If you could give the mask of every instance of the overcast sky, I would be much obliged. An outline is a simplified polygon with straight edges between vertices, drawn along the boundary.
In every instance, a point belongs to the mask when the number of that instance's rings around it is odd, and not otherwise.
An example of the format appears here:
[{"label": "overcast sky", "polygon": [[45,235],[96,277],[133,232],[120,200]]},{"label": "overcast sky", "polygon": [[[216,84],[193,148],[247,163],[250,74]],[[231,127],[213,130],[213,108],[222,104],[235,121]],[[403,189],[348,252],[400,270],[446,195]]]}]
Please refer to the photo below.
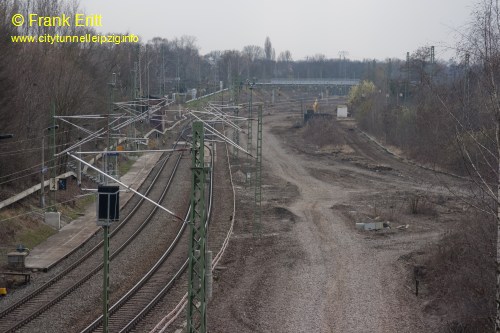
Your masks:
[{"label": "overcast sky", "polygon": [[264,47],[265,36],[269,36],[277,55],[284,50],[290,50],[295,61],[320,53],[329,58],[337,58],[340,51],[347,51],[351,59],[368,59],[405,58],[406,52],[411,52],[422,46],[436,45],[436,57],[448,60],[454,53],[444,48],[455,46],[458,34],[471,20],[471,12],[477,0],[308,0],[304,1],[252,0],[182,0],[172,1],[150,0],[81,0],[87,14],[102,14],[103,27],[97,30],[101,32],[128,32],[140,35],[145,41],[157,36],[171,39],[185,35],[195,36],[202,55],[214,50],[241,50],[246,45],[257,45]]}]

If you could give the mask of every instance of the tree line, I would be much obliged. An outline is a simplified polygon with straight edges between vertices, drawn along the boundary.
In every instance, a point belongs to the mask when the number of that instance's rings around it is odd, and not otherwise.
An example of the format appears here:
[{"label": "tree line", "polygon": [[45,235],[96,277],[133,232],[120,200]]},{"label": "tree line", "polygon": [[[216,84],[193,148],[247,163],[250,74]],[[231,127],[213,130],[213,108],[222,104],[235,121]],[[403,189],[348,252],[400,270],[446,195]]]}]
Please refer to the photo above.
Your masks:
[{"label": "tree line", "polygon": [[[114,101],[120,101],[149,96],[158,97],[175,93],[183,93],[190,89],[197,89],[199,95],[218,91],[221,80],[224,87],[231,87],[251,81],[273,78],[364,78],[370,70],[371,63],[367,61],[351,61],[344,56],[337,59],[327,59],[324,55],[318,54],[294,62],[291,52],[287,50],[276,53],[268,36],[262,46],[249,45],[240,50],[213,51],[202,55],[194,37],[190,36],[168,39],[159,37],[135,44],[62,43],[53,45],[40,43],[15,44],[11,42],[11,35],[31,35],[38,36],[46,34],[72,35],[89,33],[98,34],[92,28],[78,29],[71,27],[14,27],[11,22],[12,15],[16,13],[27,14],[35,12],[42,16],[52,16],[64,13],[70,15],[81,11],[75,2],[47,0],[26,1],[4,0],[0,2],[0,48],[2,52],[0,59],[0,133],[15,133],[15,139],[0,142],[2,149],[0,164],[0,189],[25,187],[37,181],[40,162],[41,137],[49,141],[49,132],[44,130],[51,125],[53,112],[59,116],[108,113],[110,101],[110,82],[116,78]],[[56,137],[56,152],[79,139],[79,134],[68,125],[60,124]],[[65,171],[65,157],[59,157],[55,164],[58,172]],[[99,127],[99,123],[88,124],[90,130]],[[24,177],[19,177],[19,170],[25,170]]]}]

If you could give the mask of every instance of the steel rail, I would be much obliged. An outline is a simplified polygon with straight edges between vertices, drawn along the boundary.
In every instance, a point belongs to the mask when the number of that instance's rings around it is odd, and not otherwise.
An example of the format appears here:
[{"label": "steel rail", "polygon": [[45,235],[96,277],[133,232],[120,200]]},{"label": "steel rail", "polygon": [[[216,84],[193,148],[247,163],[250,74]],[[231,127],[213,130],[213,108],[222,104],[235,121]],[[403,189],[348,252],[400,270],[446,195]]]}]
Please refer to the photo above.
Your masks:
[{"label": "steel rail", "polygon": [[[59,302],[81,286],[96,274],[101,271],[104,263],[101,263],[95,267],[82,278],[80,279],[70,287],[65,290],[57,296],[18,322],[7,330],[7,332],[13,331],[25,325]],[[146,219],[134,233],[116,250],[110,255],[110,260],[114,259],[117,255],[121,253],[125,247],[129,245],[144,228],[149,222],[157,208],[156,207],[152,208],[154,212],[150,213]],[[169,180],[168,185],[164,189],[160,201],[163,199],[169,188],[173,177],[173,175]],[[177,160],[176,169],[182,157],[181,154]]]},{"label": "steel rail", "polygon": [[[175,246],[177,246],[186,228],[187,224],[185,222],[170,246],[155,264],[133,288],[112,306],[110,308],[110,320],[112,320],[114,314],[128,301],[141,290],[154,275],[172,252]],[[188,265],[188,258],[182,265],[173,276],[162,288],[156,295],[145,307],[140,310],[138,314],[127,323],[119,332],[129,332],[134,329],[137,324],[153,309],[156,304],[161,301],[166,294],[185,271]],[[211,216],[212,211],[213,193],[214,158],[214,156],[212,152],[211,157],[210,184],[209,188],[207,216],[205,223],[206,228],[208,226]],[[84,329],[80,333],[88,333],[96,331],[102,324],[103,317],[101,314],[97,319]],[[191,206],[186,213],[186,220],[188,219]]]},{"label": "steel rail", "polygon": [[[184,272],[188,266],[189,258],[187,258],[183,265],[172,278],[152,300],[123,328],[120,331],[120,333],[131,332],[137,325],[163,298],[173,285],[180,277]],[[212,208],[213,192],[214,158],[212,153],[211,164],[211,172],[209,194],[209,202],[206,222],[205,223],[205,227],[208,228],[209,223],[211,219]]]},{"label": "steel rail", "polygon": [[[102,247],[103,241],[101,241],[96,245],[83,256],[50,280],[22,299],[0,313],[0,318],[3,318],[36,297],[49,288],[83,263]],[[101,263],[99,267],[95,267],[91,272],[53,299],[40,308],[24,318],[24,319],[9,327],[5,332],[11,332],[25,325],[68,295],[75,290],[94,275],[103,267]],[[111,255],[110,260],[117,255],[140,233],[152,216],[151,213],[148,217],[130,237]],[[131,211],[110,234],[110,237],[113,237],[137,211],[145,200],[142,197],[139,202],[135,205]],[[146,191],[146,196],[151,191],[165,167],[171,155],[169,154],[164,160],[155,176]],[[159,202],[161,202],[169,188],[181,159],[182,155],[180,153],[167,184],[163,190]],[[186,127],[181,133],[174,144],[174,148],[181,139]]]},{"label": "steel rail", "polygon": [[[232,216],[231,225],[224,241],[221,248],[217,254],[213,259],[212,264],[212,269],[215,268],[221,259],[229,243],[229,240],[233,230],[235,220],[236,212],[236,195],[234,187],[233,178],[231,168],[231,164],[229,158],[229,152],[228,148],[227,143],[225,145],[226,149],[226,153],[230,179],[232,189],[233,197],[233,212]],[[172,311],[170,312],[158,322],[156,326],[149,333],[163,333],[178,317],[182,312],[187,304],[187,292],[181,299]]]}]

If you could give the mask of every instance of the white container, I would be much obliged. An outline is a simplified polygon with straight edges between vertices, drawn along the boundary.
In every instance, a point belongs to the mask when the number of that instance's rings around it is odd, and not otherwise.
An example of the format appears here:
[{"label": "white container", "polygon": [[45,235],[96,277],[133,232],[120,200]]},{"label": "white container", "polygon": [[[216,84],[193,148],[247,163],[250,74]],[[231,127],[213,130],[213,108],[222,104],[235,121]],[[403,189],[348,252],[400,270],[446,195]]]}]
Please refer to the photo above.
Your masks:
[{"label": "white container", "polygon": [[347,106],[343,105],[339,105],[337,108],[337,118],[347,118],[348,115],[348,111]]}]

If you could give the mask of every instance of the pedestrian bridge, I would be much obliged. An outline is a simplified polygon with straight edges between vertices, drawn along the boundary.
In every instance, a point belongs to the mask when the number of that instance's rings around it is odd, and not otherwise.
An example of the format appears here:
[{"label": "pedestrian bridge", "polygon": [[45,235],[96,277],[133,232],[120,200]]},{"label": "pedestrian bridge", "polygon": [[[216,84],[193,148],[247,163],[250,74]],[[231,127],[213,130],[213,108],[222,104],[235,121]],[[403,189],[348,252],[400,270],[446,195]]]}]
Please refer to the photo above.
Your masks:
[{"label": "pedestrian bridge", "polygon": [[343,79],[329,78],[323,79],[325,78],[316,79],[273,79],[257,82],[254,84],[259,85],[274,85],[278,86],[279,85],[288,86],[311,85],[315,85],[338,86],[354,86],[360,83],[360,79]]}]

